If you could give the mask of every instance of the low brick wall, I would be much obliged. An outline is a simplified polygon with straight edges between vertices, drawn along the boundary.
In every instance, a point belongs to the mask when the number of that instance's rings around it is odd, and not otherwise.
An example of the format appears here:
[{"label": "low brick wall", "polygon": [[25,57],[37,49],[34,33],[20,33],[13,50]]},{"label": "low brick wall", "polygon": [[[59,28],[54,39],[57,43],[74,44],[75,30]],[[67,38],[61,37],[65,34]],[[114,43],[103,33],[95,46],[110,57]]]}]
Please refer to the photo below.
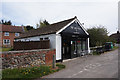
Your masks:
[{"label": "low brick wall", "polygon": [[53,55],[54,53],[55,55],[56,51],[52,49],[53,50],[49,49],[40,49],[38,50],[30,50],[16,51],[3,52],[2,55],[2,67],[3,69],[8,68],[13,68],[28,67],[33,66],[48,65],[52,65],[53,59]]}]

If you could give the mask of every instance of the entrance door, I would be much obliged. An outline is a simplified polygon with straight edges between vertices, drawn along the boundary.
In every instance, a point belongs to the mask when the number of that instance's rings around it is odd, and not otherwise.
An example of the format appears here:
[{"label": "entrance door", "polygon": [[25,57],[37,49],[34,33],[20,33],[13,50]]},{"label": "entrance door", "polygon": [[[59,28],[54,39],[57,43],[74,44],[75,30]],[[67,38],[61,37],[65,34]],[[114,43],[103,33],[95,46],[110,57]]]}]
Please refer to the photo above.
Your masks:
[{"label": "entrance door", "polygon": [[75,41],[71,41],[71,58],[73,58],[77,57],[77,42]]},{"label": "entrance door", "polygon": [[70,59],[71,57],[71,47],[70,49],[71,45],[70,47],[70,41],[64,41],[63,44],[63,51],[62,49],[63,53],[63,59]]}]

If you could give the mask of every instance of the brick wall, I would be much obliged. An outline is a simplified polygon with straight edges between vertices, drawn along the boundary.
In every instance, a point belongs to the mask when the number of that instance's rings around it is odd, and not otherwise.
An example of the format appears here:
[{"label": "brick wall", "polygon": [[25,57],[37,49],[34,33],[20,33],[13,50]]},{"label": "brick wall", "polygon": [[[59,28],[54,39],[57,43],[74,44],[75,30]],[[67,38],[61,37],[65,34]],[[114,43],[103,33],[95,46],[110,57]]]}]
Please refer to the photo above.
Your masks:
[{"label": "brick wall", "polygon": [[[4,36],[4,33],[6,32],[1,32],[3,33],[0,33],[2,36],[2,38],[0,42],[2,44],[1,47],[13,47],[13,43],[15,37],[16,39],[15,33],[13,32],[9,32],[9,36]],[[8,45],[4,45],[3,43],[3,39],[9,39],[10,40],[10,44]]]},{"label": "brick wall", "polygon": [[2,47],[2,32],[0,32],[0,47]]},{"label": "brick wall", "polygon": [[37,50],[31,50],[17,51],[13,51],[5,52],[1,54],[2,58],[2,67],[3,69],[8,68],[12,68],[27,67],[33,66],[48,65],[52,65],[53,59],[53,54],[56,54],[56,51],[52,49],[41,49]]}]

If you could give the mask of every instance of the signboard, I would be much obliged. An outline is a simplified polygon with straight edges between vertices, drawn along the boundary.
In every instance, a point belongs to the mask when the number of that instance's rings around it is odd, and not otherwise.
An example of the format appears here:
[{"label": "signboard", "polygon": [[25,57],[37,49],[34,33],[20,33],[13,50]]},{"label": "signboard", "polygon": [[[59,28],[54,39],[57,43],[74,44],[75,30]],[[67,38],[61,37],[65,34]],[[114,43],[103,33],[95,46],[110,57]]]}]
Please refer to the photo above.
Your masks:
[{"label": "signboard", "polygon": [[81,36],[86,37],[88,36],[85,32],[81,27],[78,22],[74,22],[64,30],[62,31],[63,35],[67,35],[73,37],[77,37]]}]

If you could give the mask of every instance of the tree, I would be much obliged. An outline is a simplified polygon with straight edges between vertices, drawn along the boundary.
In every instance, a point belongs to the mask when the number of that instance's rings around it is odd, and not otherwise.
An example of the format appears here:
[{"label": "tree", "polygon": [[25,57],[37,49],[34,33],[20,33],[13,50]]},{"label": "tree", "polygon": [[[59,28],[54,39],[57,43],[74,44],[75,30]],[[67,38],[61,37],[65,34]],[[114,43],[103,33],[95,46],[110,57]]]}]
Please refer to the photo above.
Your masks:
[{"label": "tree", "polygon": [[50,24],[49,23],[47,20],[40,20],[39,23],[36,24],[36,27],[39,28],[44,27]]},{"label": "tree", "polygon": [[3,18],[0,22],[0,24],[8,25],[12,25],[12,24],[11,20],[7,21],[4,21]]},{"label": "tree", "polygon": [[102,46],[105,42],[110,41],[109,37],[108,36],[108,32],[106,28],[104,26],[100,25],[97,27],[95,27],[95,26],[91,28],[87,29],[88,34],[89,32],[90,38],[90,46],[93,47],[98,46]]},{"label": "tree", "polygon": [[28,30],[34,29],[33,26],[28,25],[24,27],[25,32],[26,31],[30,31]]},{"label": "tree", "polygon": [[12,23],[10,19],[7,23],[7,25],[12,25]]}]

